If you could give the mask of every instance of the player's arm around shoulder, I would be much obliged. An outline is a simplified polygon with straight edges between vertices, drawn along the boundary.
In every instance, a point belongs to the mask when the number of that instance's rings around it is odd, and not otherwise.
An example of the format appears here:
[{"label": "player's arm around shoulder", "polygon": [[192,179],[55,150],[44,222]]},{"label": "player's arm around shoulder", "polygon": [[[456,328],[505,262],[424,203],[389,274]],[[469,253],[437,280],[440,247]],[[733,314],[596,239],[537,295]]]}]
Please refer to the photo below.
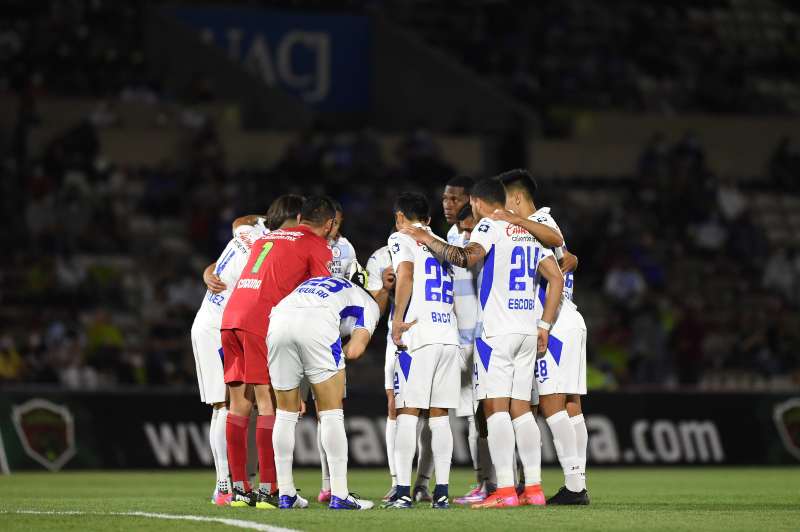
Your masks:
[{"label": "player's arm around shoulder", "polygon": [[526,230],[544,245],[548,247],[561,247],[564,243],[563,237],[554,222],[550,224],[547,216],[534,214],[529,218],[525,218],[506,210],[496,209],[492,215],[492,220],[501,220],[513,225],[519,226]]},{"label": "player's arm around shoulder", "polygon": [[433,234],[417,227],[410,226],[403,228],[402,233],[420,244],[425,245],[432,254],[439,260],[443,262],[447,262],[455,266],[466,268],[472,267],[485,257],[486,251],[484,247],[475,243],[471,242],[465,247],[451,245]]}]

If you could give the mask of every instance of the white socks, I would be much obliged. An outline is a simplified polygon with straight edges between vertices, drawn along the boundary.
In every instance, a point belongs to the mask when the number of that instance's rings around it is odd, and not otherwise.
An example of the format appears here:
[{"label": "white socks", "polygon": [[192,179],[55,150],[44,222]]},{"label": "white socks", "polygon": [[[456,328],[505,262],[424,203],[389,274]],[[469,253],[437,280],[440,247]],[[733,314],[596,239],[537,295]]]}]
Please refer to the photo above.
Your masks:
[{"label": "white socks", "polygon": [[221,491],[229,491],[229,471],[227,455],[226,428],[226,424],[228,411],[226,407],[213,410],[209,430],[209,439],[217,476],[217,489]]},{"label": "white socks", "polygon": [[320,460],[322,479],[322,484],[321,489],[328,492],[331,488],[330,475],[326,454],[322,444],[321,435],[321,421],[318,419],[317,428],[317,444]]},{"label": "white socks", "polygon": [[516,444],[519,457],[523,467],[525,482],[526,485],[534,485],[541,484],[541,437],[539,428],[531,412],[528,412],[516,418],[512,422],[516,438]]},{"label": "white socks", "polygon": [[513,467],[515,438],[514,431],[509,412],[496,412],[487,419],[488,435],[488,445],[492,461],[496,472],[498,488],[510,487],[514,485],[513,474]]},{"label": "white socks", "polygon": [[418,417],[406,414],[399,414],[396,419],[395,456],[395,469],[398,486],[411,486],[411,471],[417,443],[417,425]]},{"label": "white socks", "polygon": [[391,419],[387,417],[385,434],[387,458],[392,484],[394,487],[397,483],[397,478],[395,468],[395,440],[397,429],[397,419]]},{"label": "white socks", "polygon": [[347,498],[349,494],[347,482],[348,444],[344,423],[343,409],[333,409],[319,412],[321,440],[330,470],[330,482],[332,495],[343,499]]},{"label": "white socks", "polygon": [[478,433],[475,421],[474,416],[468,416],[467,418],[468,430],[467,439],[469,451],[476,477],[476,481],[479,485],[481,481],[481,473],[478,452]]},{"label": "white socks", "polygon": [[431,417],[428,422],[431,433],[431,447],[437,485],[448,485],[453,451],[453,437],[450,425],[449,415],[437,417]]},{"label": "white socks", "polygon": [[570,418],[571,423],[575,432],[576,440],[577,453],[585,488],[585,475],[588,439],[588,433],[583,414],[579,414]]},{"label": "white socks", "polygon": [[273,444],[277,478],[280,495],[294,496],[296,492],[292,473],[293,455],[295,444],[295,430],[299,415],[300,413],[277,410],[275,424],[273,430]]},{"label": "white socks", "polygon": [[568,490],[575,492],[581,491],[586,486],[582,479],[580,462],[577,453],[576,434],[572,424],[566,411],[562,410],[545,419],[551,431],[557,455],[565,476],[565,484]]},{"label": "white socks", "polygon": [[415,486],[421,486],[428,487],[430,478],[433,474],[434,464],[431,439],[432,435],[431,429],[429,425],[428,418],[419,418],[420,429],[418,441],[418,446],[417,476],[415,482]]}]

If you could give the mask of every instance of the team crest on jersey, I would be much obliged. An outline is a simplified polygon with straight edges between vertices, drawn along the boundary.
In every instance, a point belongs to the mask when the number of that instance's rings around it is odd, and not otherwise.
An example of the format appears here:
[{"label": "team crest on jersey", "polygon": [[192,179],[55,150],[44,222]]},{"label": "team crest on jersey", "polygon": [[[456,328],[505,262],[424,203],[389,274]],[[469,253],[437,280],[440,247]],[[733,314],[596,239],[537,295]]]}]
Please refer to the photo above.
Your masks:
[{"label": "team crest on jersey", "polygon": [[341,250],[337,247],[333,247],[332,250],[332,256],[335,258],[339,258],[341,255]]},{"label": "team crest on jersey", "polygon": [[398,253],[400,249],[400,246],[398,242],[396,242],[392,245],[391,249],[392,253]]},{"label": "team crest on jersey", "polygon": [[12,420],[21,443],[26,454],[33,459],[51,471],[58,471],[74,456],[76,451],[74,431],[74,419],[67,407],[55,404],[46,400],[37,398],[27,401],[21,405],[15,405],[12,409]]},{"label": "team crest on jersey", "polygon": [[800,398],[794,398],[775,405],[773,412],[773,418],[776,424],[777,429],[786,450],[797,459],[800,460]]}]

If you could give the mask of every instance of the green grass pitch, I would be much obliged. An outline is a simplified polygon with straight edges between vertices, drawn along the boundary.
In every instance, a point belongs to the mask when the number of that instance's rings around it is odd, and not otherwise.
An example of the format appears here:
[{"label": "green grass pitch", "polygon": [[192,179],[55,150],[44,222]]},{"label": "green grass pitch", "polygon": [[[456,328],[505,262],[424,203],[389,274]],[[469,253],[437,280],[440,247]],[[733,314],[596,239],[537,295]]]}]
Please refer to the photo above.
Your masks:
[{"label": "green grass pitch", "polygon": [[[587,531],[594,530],[800,530],[800,467],[770,468],[592,469],[588,480],[593,504],[588,507],[521,508],[504,510],[476,510],[457,508],[438,512],[422,505],[411,511],[372,510],[361,512],[331,512],[315,502],[319,475],[317,469],[296,472],[296,483],[308,499],[314,499],[310,509],[289,511],[221,508],[209,504],[214,475],[208,472],[104,472],[21,473],[0,477],[0,531],[78,530],[191,530],[198,532],[217,530],[243,530],[220,522],[166,520],[152,517],[108,514],[138,512],[236,519],[291,529],[313,531],[366,530],[418,532],[432,530],[486,531],[529,530]],[[351,472],[350,487],[366,498],[378,500],[387,489],[388,475],[382,470],[356,470]],[[452,472],[451,495],[462,495],[471,479],[471,472],[461,469]],[[561,485],[560,470],[549,469],[544,472],[545,492],[550,495]],[[29,514],[22,511],[65,512],[56,514]]]}]

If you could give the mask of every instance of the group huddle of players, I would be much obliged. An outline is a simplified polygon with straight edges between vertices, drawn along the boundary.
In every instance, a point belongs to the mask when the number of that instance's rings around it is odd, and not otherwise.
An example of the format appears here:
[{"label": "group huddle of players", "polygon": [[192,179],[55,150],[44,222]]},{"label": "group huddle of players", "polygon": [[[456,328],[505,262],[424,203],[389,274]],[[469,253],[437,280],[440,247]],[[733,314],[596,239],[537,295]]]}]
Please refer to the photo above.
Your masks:
[{"label": "group huddle of players", "polygon": [[[437,509],[450,508],[449,475],[454,446],[449,416],[467,417],[469,448],[478,482],[467,494],[452,501],[481,509],[550,504],[590,504],[585,479],[587,432],[579,399],[586,393],[586,326],[572,299],[573,271],[578,266],[548,208],[536,209],[536,182],[526,170],[514,170],[476,182],[466,176],[448,180],[442,199],[445,218],[452,226],[445,240],[431,232],[429,201],[418,193],[401,193],[394,203],[395,233],[369,257],[365,271],[357,262],[354,248],[340,233],[343,209],[333,198],[284,195],[274,201],[265,216],[245,216],[234,221],[234,235],[218,259],[203,272],[208,291],[193,324],[191,334],[202,401],[213,406],[209,437],[218,481],[211,501],[215,504],[266,509],[306,508],[309,504],[295,489],[292,468],[296,426],[310,388],[317,411],[317,438],[324,480],[318,498],[332,509],[359,510],[375,506],[349,492],[347,480],[348,443],[344,424],[345,362],[361,357],[382,314],[389,312],[385,372],[387,402],[386,445],[392,484],[382,507],[402,510],[424,500]],[[564,486],[547,500],[541,487],[541,436],[534,414],[545,417],[564,476]],[[257,488],[248,476],[248,434],[254,417],[259,481]],[[413,456],[418,455],[417,478],[412,488]],[[436,477],[432,495],[426,482]]]}]

